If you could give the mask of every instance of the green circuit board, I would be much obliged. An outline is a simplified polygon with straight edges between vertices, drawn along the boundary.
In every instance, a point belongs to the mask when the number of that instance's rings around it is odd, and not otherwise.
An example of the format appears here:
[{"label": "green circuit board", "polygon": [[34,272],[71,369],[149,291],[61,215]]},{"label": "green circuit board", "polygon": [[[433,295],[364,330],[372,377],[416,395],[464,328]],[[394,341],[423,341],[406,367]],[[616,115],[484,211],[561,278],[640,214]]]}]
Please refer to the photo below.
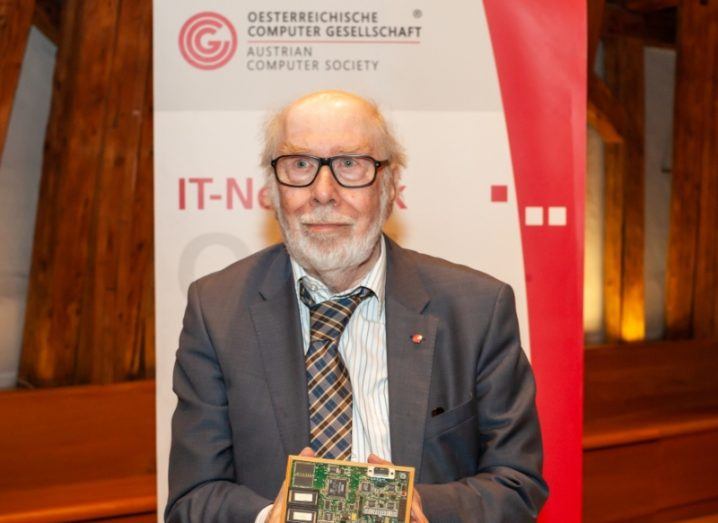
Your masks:
[{"label": "green circuit board", "polygon": [[409,509],[413,492],[413,480],[414,472],[412,468],[389,465],[379,465],[293,456],[289,457],[287,475],[288,488],[287,492],[285,522],[290,523],[403,523],[409,521]]}]

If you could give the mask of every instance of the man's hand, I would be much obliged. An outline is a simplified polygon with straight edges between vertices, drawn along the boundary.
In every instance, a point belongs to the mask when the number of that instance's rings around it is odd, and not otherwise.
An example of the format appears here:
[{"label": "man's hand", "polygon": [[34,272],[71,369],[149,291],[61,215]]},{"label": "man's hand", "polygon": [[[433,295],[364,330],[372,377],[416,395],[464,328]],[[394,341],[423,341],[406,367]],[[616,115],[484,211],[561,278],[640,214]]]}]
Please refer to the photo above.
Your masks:
[{"label": "man's hand", "polygon": [[[418,491],[414,488],[411,509],[411,523],[429,523],[428,520],[424,514],[420,495]],[[371,453],[368,458],[368,462],[372,464],[383,465],[393,465],[393,464]]]},{"label": "man's hand", "polygon": [[[287,494],[287,484],[285,479],[275,500],[271,510],[267,516],[266,523],[283,523],[286,509],[285,502]],[[309,457],[314,457],[314,453],[312,449],[306,446],[299,454],[300,456]]]}]

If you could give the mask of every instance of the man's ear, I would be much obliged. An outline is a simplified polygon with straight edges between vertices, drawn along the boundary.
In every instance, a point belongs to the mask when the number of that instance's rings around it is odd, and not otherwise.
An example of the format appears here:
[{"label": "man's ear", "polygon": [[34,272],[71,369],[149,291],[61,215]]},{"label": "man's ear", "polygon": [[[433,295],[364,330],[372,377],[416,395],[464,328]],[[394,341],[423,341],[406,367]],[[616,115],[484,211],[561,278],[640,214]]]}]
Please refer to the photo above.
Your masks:
[{"label": "man's ear", "polygon": [[276,181],[270,178],[267,178],[263,186],[258,193],[258,200],[261,207],[265,209],[272,209],[276,211],[275,204],[279,197],[275,194],[278,189]]},{"label": "man's ear", "polygon": [[270,196],[270,190],[266,183],[259,192],[258,197],[260,206],[265,209],[272,209],[273,207],[272,200]]},{"label": "man's ear", "polygon": [[400,172],[396,166],[390,165],[386,167],[388,167],[390,175],[392,176],[392,181],[389,188],[389,200],[393,207],[397,194],[398,188],[398,184],[400,177]]}]

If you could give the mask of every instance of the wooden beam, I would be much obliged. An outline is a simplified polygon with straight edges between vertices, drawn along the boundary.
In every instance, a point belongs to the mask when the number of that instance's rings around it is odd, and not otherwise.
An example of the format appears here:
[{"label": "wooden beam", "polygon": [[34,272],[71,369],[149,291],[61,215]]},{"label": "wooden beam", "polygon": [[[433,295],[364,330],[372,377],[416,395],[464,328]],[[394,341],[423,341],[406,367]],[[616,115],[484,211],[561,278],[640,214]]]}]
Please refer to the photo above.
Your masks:
[{"label": "wooden beam", "polygon": [[152,238],[153,220],[152,165],[151,32],[150,3],[143,0],[122,3],[118,21],[118,31],[122,36],[115,51],[112,77],[118,79],[110,86],[98,191],[106,197],[97,198],[95,221],[95,248],[94,253],[95,277],[88,287],[87,306],[84,311],[84,324],[93,331],[84,333],[80,344],[78,374],[92,383],[107,383],[119,380],[144,377],[147,363],[145,355],[154,341],[147,338],[148,322],[154,324],[153,308],[143,311],[144,297],[153,295],[153,249]]},{"label": "wooden beam", "polygon": [[7,131],[11,114],[20,71],[24,57],[26,45],[34,8],[34,0],[0,0],[0,137],[0,158],[2,158]]},{"label": "wooden beam", "polygon": [[105,383],[148,376],[153,371],[151,339],[154,319],[152,308],[152,154],[150,69],[151,65],[151,3],[146,0],[110,0],[102,2],[68,1],[63,7],[62,26],[49,125],[27,307],[21,376],[34,385]]},{"label": "wooden beam", "polygon": [[627,117],[625,109],[617,100],[605,82],[599,78],[594,74],[590,74],[588,84],[588,110],[587,115],[588,123],[596,129],[605,143],[622,143],[624,140],[623,136],[627,123]]},{"label": "wooden beam", "polygon": [[685,0],[679,6],[679,29],[674,126],[674,153],[669,241],[666,287],[666,313],[667,335],[672,338],[691,337],[718,339],[718,102],[718,1],[701,2]]},{"label": "wooden beam", "polygon": [[604,151],[604,300],[604,328],[606,339],[611,342],[621,341],[622,312],[623,254],[624,239],[623,234],[624,208],[624,173],[626,162],[625,146],[621,143],[605,144]]},{"label": "wooden beam", "polygon": [[609,341],[641,341],[645,335],[645,313],[643,267],[644,229],[644,89],[643,44],[636,38],[606,39],[605,52],[606,84],[614,90],[616,100],[624,107],[625,117],[622,143],[608,143],[605,148],[605,226],[604,249],[604,311],[606,336]]},{"label": "wooden beam", "polygon": [[61,7],[60,0],[35,0],[35,9],[32,23],[36,27],[50,40],[56,45],[59,45],[59,41],[61,17]]},{"label": "wooden beam", "polygon": [[588,58],[587,62],[590,76],[595,64],[596,58],[596,53],[602,32],[604,18],[605,0],[588,0]]},{"label": "wooden beam", "polygon": [[607,37],[630,37],[642,40],[644,45],[660,47],[675,47],[677,24],[677,9],[667,9],[658,11],[640,12],[632,11],[614,4],[607,4],[604,11],[603,35]]}]

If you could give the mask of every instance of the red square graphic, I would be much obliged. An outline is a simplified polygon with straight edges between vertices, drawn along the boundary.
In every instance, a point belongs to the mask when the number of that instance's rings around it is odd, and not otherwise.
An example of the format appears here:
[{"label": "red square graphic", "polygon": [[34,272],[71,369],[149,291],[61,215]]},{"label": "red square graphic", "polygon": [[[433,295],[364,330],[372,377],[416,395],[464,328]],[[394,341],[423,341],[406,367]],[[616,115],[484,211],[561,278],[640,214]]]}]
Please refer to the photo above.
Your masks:
[{"label": "red square graphic", "polygon": [[491,185],[491,202],[508,202],[508,189],[506,185]]}]

